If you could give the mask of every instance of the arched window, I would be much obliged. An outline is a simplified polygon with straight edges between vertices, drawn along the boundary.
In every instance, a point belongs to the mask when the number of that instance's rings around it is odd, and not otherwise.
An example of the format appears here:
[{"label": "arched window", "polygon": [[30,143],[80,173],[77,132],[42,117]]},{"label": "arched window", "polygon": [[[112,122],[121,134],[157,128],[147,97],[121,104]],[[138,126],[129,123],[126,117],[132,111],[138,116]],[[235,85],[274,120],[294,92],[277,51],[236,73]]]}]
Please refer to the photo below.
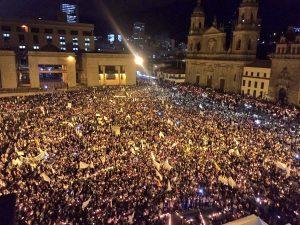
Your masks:
[{"label": "arched window", "polygon": [[245,15],[243,13],[241,16],[241,22],[245,22]]},{"label": "arched window", "polygon": [[241,48],[241,41],[240,38],[237,42],[236,46],[236,50],[240,50]]},{"label": "arched window", "polygon": [[201,44],[202,43],[198,42],[196,47],[197,51],[200,51],[201,49]]},{"label": "arched window", "polygon": [[251,50],[252,48],[252,43],[251,38],[248,42],[248,50]]},{"label": "arched window", "polygon": [[192,51],[193,51],[193,43],[191,43],[190,46],[189,50]]}]

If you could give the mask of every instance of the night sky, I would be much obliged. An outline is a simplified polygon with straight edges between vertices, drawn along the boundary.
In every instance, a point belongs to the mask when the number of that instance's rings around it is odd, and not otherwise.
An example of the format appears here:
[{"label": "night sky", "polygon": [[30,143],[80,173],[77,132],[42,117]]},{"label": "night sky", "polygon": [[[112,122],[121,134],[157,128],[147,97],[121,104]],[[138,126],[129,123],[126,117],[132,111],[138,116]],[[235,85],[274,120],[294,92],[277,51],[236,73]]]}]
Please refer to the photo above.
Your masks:
[{"label": "night sky", "polygon": [[[140,21],[146,23],[146,32],[149,34],[158,34],[162,32],[166,32],[173,38],[179,41],[185,41],[189,26],[190,16],[195,5],[196,0],[78,0],[80,9],[80,21],[96,24],[96,33],[100,34],[106,34],[115,30],[107,18],[107,12],[111,14],[123,31],[127,34],[131,32],[133,22]],[[300,26],[300,0],[260,0],[260,15],[262,19],[262,37],[265,38],[267,34],[280,31],[284,31],[288,25]],[[47,19],[56,19],[59,0],[0,0],[0,17],[20,18],[21,17],[41,17]],[[233,18],[240,0],[203,0],[206,14],[208,18],[207,25],[210,25],[212,19],[216,14],[219,21],[224,23]]]}]

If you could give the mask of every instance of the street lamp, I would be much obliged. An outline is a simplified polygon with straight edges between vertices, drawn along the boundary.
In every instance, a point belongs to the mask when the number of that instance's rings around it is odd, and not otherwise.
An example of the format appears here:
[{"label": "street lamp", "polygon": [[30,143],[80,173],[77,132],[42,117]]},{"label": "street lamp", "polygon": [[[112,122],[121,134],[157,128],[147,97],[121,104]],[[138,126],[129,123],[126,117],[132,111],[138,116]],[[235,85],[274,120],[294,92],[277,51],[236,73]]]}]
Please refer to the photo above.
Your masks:
[{"label": "street lamp", "polygon": [[135,57],[135,64],[139,66],[143,66],[144,60],[143,58],[137,55]]}]

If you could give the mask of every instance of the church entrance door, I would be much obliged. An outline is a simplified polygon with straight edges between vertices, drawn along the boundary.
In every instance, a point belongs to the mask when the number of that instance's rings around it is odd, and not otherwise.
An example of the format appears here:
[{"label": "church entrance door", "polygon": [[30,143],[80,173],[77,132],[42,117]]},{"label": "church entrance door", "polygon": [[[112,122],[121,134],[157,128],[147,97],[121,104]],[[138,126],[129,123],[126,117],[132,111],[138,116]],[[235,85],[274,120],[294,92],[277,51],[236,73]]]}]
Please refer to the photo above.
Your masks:
[{"label": "church entrance door", "polygon": [[196,85],[200,85],[200,76],[196,76]]},{"label": "church entrance door", "polygon": [[207,80],[207,86],[208,88],[212,88],[212,75],[208,75]]},{"label": "church entrance door", "polygon": [[225,79],[220,79],[220,91],[223,92],[224,92],[225,88]]},{"label": "church entrance door", "polygon": [[287,93],[285,88],[281,88],[278,93],[278,100],[281,104],[285,104],[287,101]]}]

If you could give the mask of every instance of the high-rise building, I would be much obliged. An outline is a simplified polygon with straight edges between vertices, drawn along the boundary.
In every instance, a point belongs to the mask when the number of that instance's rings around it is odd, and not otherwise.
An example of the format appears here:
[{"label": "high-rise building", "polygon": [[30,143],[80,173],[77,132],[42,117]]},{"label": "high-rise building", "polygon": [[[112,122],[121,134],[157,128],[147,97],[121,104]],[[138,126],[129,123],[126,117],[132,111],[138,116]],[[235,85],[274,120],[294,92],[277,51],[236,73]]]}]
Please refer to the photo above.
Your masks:
[{"label": "high-rise building", "polygon": [[60,4],[60,11],[66,15],[66,22],[71,23],[78,23],[79,21],[79,16],[78,5],[74,3],[68,2],[64,2]]},{"label": "high-rise building", "polygon": [[137,22],[135,24],[134,22],[133,33],[133,39],[136,40],[143,40],[145,35],[145,23]]}]

